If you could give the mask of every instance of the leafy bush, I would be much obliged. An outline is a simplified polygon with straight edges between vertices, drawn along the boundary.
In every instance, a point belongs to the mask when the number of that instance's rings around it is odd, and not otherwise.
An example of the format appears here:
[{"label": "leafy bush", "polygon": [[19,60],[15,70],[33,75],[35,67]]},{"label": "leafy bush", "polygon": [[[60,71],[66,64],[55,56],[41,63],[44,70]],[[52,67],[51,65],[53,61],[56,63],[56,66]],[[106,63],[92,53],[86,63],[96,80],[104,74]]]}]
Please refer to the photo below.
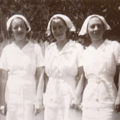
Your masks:
[{"label": "leafy bush", "polygon": [[0,8],[2,13],[8,17],[12,16],[14,14],[18,13],[23,14],[27,18],[31,25],[32,29],[32,30],[31,34],[33,38],[43,38],[43,41],[47,40],[48,38],[45,33],[46,32],[47,24],[51,16],[52,16],[57,13],[61,13],[66,15],[70,17],[77,29],[76,33],[73,33],[72,35],[73,39],[78,39],[78,37],[77,33],[79,32],[82,25],[85,19],[88,15],[95,14],[99,14],[105,17],[112,29],[111,31],[107,33],[108,38],[113,39],[120,40],[120,33],[119,35],[120,29],[120,4],[119,0],[75,0],[0,0]]}]

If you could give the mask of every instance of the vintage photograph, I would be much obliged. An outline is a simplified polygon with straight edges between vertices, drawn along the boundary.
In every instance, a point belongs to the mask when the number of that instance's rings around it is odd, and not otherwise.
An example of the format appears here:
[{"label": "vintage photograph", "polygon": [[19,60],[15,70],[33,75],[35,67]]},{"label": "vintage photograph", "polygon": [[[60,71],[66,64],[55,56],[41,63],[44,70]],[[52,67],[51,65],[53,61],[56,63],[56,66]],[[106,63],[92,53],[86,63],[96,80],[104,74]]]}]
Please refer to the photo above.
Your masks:
[{"label": "vintage photograph", "polygon": [[0,120],[120,120],[120,0],[0,0]]}]

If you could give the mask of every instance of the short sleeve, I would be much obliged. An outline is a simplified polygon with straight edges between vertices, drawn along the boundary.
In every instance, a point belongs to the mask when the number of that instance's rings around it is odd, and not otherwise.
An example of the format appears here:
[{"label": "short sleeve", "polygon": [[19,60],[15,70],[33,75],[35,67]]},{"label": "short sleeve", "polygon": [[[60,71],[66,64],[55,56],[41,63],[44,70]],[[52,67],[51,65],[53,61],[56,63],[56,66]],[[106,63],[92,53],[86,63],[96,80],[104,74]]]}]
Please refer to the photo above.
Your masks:
[{"label": "short sleeve", "polygon": [[84,66],[83,65],[83,55],[84,49],[82,45],[78,43],[80,45],[77,45],[77,61],[78,67]]},{"label": "short sleeve", "polygon": [[0,60],[0,68],[5,70],[8,71],[8,64],[7,60],[8,60],[7,56],[8,52],[6,48],[7,47],[5,47],[2,52]]},{"label": "short sleeve", "polygon": [[118,42],[114,41],[114,43],[113,50],[116,63],[118,66],[120,63],[120,44]]},{"label": "short sleeve", "polygon": [[44,60],[41,48],[40,46],[36,44],[35,48],[36,46],[36,64],[37,68],[40,67],[44,66]]}]

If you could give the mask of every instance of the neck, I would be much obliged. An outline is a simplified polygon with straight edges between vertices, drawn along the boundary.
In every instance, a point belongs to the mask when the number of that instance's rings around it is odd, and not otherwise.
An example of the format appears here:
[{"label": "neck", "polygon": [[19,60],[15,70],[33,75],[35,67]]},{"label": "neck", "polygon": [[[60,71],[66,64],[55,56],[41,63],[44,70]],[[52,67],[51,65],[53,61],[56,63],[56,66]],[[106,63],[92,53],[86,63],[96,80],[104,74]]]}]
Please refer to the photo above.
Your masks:
[{"label": "neck", "polygon": [[28,40],[27,42],[25,38],[24,40],[15,40],[16,45],[21,49],[28,43]]},{"label": "neck", "polygon": [[56,43],[58,50],[62,50],[62,49],[69,40],[67,38],[66,40],[58,41]]},{"label": "neck", "polygon": [[92,46],[95,46],[93,47],[97,48],[105,41],[102,39],[98,40],[93,40],[92,42]]}]

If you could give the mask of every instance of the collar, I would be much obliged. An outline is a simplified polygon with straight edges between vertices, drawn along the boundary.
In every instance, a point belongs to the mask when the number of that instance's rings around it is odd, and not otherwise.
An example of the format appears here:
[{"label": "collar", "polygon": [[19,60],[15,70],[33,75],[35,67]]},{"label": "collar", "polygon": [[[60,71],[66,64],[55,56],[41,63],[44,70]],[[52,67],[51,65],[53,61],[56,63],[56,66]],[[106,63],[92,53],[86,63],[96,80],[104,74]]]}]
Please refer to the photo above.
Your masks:
[{"label": "collar", "polygon": [[90,48],[91,48],[97,51],[98,52],[104,51],[106,47],[106,46],[109,42],[109,40],[108,39],[104,40],[104,42],[96,49],[92,46],[90,44]]},{"label": "collar", "polygon": [[30,40],[21,50],[13,41],[12,45],[15,46],[12,48],[16,48],[21,51],[29,52],[33,50],[34,49],[34,45]]},{"label": "collar", "polygon": [[57,45],[55,43],[55,48],[59,55],[60,54],[64,54],[70,52],[71,52],[71,51],[75,44],[75,41],[69,40],[64,46],[60,52],[57,48]]}]

